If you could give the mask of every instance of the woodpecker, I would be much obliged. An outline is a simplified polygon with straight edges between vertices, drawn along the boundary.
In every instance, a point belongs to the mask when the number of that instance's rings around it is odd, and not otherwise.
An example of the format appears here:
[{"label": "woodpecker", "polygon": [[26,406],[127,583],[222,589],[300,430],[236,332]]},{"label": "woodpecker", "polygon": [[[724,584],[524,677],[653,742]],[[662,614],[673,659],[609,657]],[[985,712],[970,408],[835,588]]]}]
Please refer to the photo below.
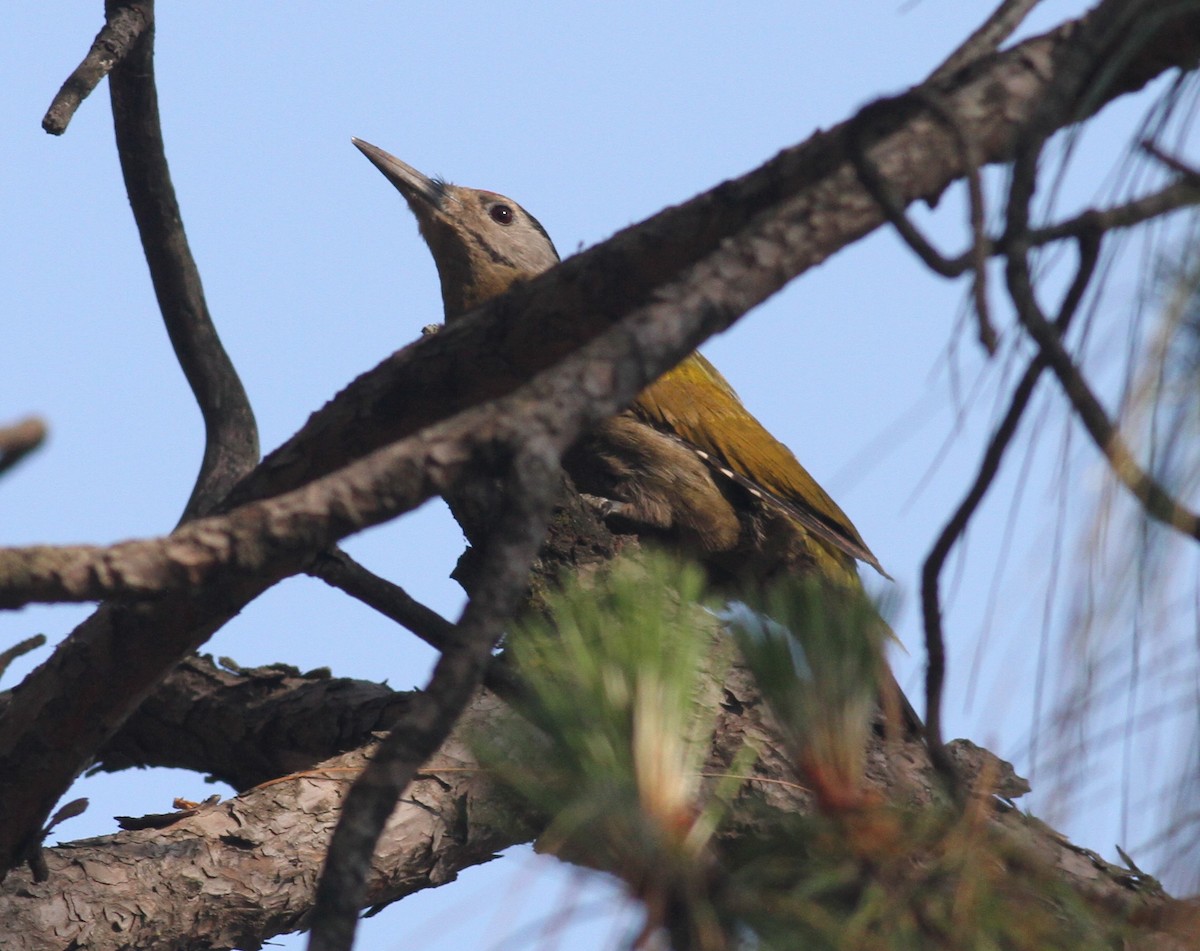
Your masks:
[{"label": "woodpecker", "polygon": [[[640,392],[628,409],[594,428],[563,460],[566,469],[608,522],[660,537],[697,557],[712,571],[731,580],[761,583],[782,572],[813,573],[836,584],[859,588],[856,559],[886,574],[848,517],[791,453],[746,410],[733,388],[707,359],[695,351]],[[436,262],[447,324],[520,282],[550,269],[561,260],[550,237],[536,218],[511,199],[494,192],[461,187],[424,174],[380,148],[356,138],[352,141],[404,197]],[[921,721],[889,674],[884,693],[898,702],[907,733],[920,733]]]},{"label": "woodpecker", "polygon": [[[626,411],[599,425],[569,454],[565,465],[582,491],[589,494],[609,521],[671,540],[719,570],[764,579],[780,571],[813,571],[845,585],[857,583],[856,558],[885,573],[851,521],[790,452],[746,410],[732,387],[706,358],[696,351],[641,392]],[[355,138],[353,142],[403,195],[436,262],[448,324],[520,281],[536,276],[560,262],[554,244],[540,222],[513,200],[493,192],[462,187],[425,175],[376,146]]]}]

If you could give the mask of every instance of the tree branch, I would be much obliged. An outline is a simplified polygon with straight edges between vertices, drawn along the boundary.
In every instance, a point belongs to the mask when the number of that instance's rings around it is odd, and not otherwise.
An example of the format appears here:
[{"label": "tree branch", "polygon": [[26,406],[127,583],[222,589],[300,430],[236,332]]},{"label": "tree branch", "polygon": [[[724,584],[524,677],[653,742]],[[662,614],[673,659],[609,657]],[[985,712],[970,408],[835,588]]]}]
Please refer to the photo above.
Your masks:
[{"label": "tree branch", "polygon": [[457,637],[454,625],[426,606],[417,601],[399,586],[371,572],[340,549],[335,548],[321,553],[307,569],[308,574],[321,580],[353,597],[409,630],[423,641],[438,650],[444,650]]},{"label": "tree branch", "polygon": [[1,678],[13,661],[45,645],[46,639],[45,634],[37,634],[26,638],[10,647],[0,651],[0,676]]},{"label": "tree branch", "polygon": [[1107,460],[1113,473],[1138,501],[1148,516],[1200,542],[1200,515],[1183,505],[1155,478],[1140,465],[1060,340],[1055,337],[1050,324],[1037,302],[1032,286],[1027,254],[1013,253],[1006,272],[1010,292],[1020,320],[1037,345],[1041,354],[1057,377],[1076,414],[1096,446]]},{"label": "tree branch", "polygon": [[[939,586],[941,572],[951,551],[963,534],[998,473],[1005,453],[1014,436],[1047,361],[1040,353],[1029,365],[1012,393],[1008,410],[996,428],[986,448],[975,479],[962,501],[940,533],[921,569],[921,595],[927,657],[925,736],[934,765],[949,783],[955,784],[956,776],[944,753],[941,723],[941,704],[945,675],[945,651],[942,627]],[[1068,329],[1094,273],[1099,254],[1102,232],[1094,230],[1079,240],[1079,262],[1075,277],[1061,305],[1054,330],[1060,337]]]},{"label": "tree branch", "polygon": [[1040,0],[1003,0],[999,7],[948,57],[930,74],[927,83],[937,83],[993,54],[1000,46],[1020,25]]},{"label": "tree branch", "polygon": [[0,475],[13,467],[27,455],[40,447],[46,436],[46,428],[44,423],[35,417],[29,417],[14,424],[0,428]]},{"label": "tree branch", "polygon": [[[109,80],[116,142],[125,184],[164,323],[177,358],[194,395],[204,421],[206,440],[200,470],[180,522],[208,513],[259,460],[257,426],[245,390],[219,338],[207,306],[199,273],[189,246],[167,164],[158,109],[153,60],[153,0],[143,0],[139,5],[149,23],[122,62],[113,69]],[[105,8],[112,19],[125,9],[117,0],[109,0]]]},{"label": "tree branch", "polygon": [[[953,132],[965,166],[968,189],[972,243],[971,249],[953,260],[939,253],[907,216],[903,202],[867,156],[865,144],[852,129],[851,154],[859,179],[878,203],[889,221],[912,251],[936,274],[953,280],[970,269],[973,275],[972,296],[977,316],[979,340],[990,357],[996,353],[997,338],[988,307],[986,263],[993,246],[986,233],[986,215],[978,151],[956,116],[948,109],[937,92],[928,86],[922,86],[906,94],[927,107]],[[874,108],[886,108],[889,104],[881,100]]]},{"label": "tree branch", "polygon": [[419,768],[444,741],[480,683],[503,630],[503,623],[516,613],[524,594],[529,568],[543,540],[559,478],[561,450],[555,451],[549,442],[514,431],[513,436],[522,443],[538,446],[541,451],[515,450],[502,492],[501,510],[495,529],[484,550],[478,582],[457,629],[458,639],[443,652],[426,689],[417,696],[402,727],[393,728],[347,796],[343,815],[331,840],[312,913],[310,951],[351,951],[359,911],[366,898],[368,873],[376,845],[395,804]]},{"label": "tree branch", "polygon": [[[375,753],[372,744],[292,776],[269,782],[223,803],[209,805],[165,828],[120,833],[45,850],[52,881],[38,885],[24,871],[13,874],[0,890],[0,934],[6,935],[6,951],[57,951],[73,942],[94,951],[176,948],[223,949],[254,946],[277,934],[307,927],[320,865],[351,781]],[[423,768],[389,820],[374,859],[364,903],[377,906],[453,879],[464,868],[491,860],[503,848],[532,839],[539,829],[535,819],[520,816],[491,786],[463,738],[487,730],[508,708],[487,691],[478,693],[450,737]],[[794,782],[794,772],[766,709],[744,670],[734,667],[719,685],[724,698],[706,771],[723,775],[746,743],[763,752],[728,818],[732,828],[762,833],[765,809],[792,816],[811,811],[811,796]],[[1000,802],[982,812],[1007,829],[1018,844],[1061,872],[1084,899],[1145,919],[1163,918],[1176,907],[1151,883],[1066,842],[1060,834]],[[875,736],[868,757],[868,784],[889,798],[913,806],[929,803],[935,795],[931,769],[919,743],[906,743],[900,752]],[[980,794],[1019,795],[1020,782],[1003,781],[1012,768],[965,742],[950,747],[968,784]],[[1023,874],[1018,864],[1008,874]]]},{"label": "tree branch", "polygon": [[[279,778],[222,803],[201,807],[196,813],[164,828],[124,832],[45,851],[51,881],[39,885],[24,871],[12,874],[0,891],[0,929],[7,951],[58,951],[68,945],[99,951],[142,949],[255,947],[271,936],[305,927],[323,857],[349,787],[376,751],[370,744],[295,775]],[[476,697],[459,730],[444,744],[391,816],[374,862],[365,903],[384,904],[415,891],[452,880],[460,869],[491,860],[499,850],[529,838],[531,833],[504,808],[486,807],[492,794],[463,738],[470,729],[483,729],[502,707],[493,695],[484,693]]]},{"label": "tree branch", "polygon": [[[1140,32],[1131,30],[1136,7],[1155,8],[1157,4],[1135,4],[1084,30],[1083,44],[1066,74],[1066,80],[1045,101],[1017,148],[1006,210],[1006,281],[1017,315],[1061,385],[1076,414],[1117,477],[1128,488],[1150,517],[1200,541],[1200,515],[1183,506],[1170,492],[1140,466],[1071,357],[1037,301],[1030,266],[1030,246],[1025,237],[1030,232],[1031,204],[1038,177],[1038,162],[1048,137],[1066,119],[1074,119],[1078,96],[1104,94],[1092,83],[1097,66],[1084,57],[1089,48],[1101,51],[1110,62],[1120,63],[1139,56],[1153,43]],[[1184,173],[1180,185],[1195,188],[1194,176]],[[1160,19],[1167,12],[1157,9]]]},{"label": "tree branch", "polygon": [[42,121],[42,127],[48,134],[61,135],[66,129],[77,108],[111,70],[128,55],[134,44],[152,22],[152,10],[149,3],[127,2],[111,5],[105,22],[84,59],[63,84],[53,100]]},{"label": "tree branch", "polygon": [[363,458],[298,490],[241,507],[228,514],[189,521],[164,538],[124,542],[111,546],[40,546],[0,549],[0,608],[13,608],[32,601],[85,601],[108,597],[155,598],[229,584],[235,578],[259,577],[272,582],[303,569],[313,554],[349,534],[409,511],[461,478],[483,431],[497,415],[497,408],[482,407]]},{"label": "tree branch", "polygon": [[158,687],[99,752],[92,770],[114,772],[132,767],[162,766],[188,769],[220,779],[241,791],[279,776],[313,767],[316,763],[368,743],[373,736],[403,719],[412,696],[375,682],[331,677],[327,670],[304,673],[283,664],[232,670],[217,667],[210,657],[200,655],[185,659]]}]

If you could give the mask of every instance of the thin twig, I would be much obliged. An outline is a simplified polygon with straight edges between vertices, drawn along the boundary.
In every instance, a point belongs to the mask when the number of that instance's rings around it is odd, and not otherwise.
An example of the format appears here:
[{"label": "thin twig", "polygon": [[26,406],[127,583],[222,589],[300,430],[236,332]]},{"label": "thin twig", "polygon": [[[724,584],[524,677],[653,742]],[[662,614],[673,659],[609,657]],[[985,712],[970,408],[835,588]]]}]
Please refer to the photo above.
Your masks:
[{"label": "thin twig", "polygon": [[77,108],[99,83],[130,51],[139,37],[152,21],[152,10],[150,4],[139,2],[112,4],[105,24],[99,32],[84,59],[63,84],[55,96],[42,121],[42,127],[48,134],[61,135],[66,129]]},{"label": "thin twig", "polygon": [[[863,109],[849,125],[847,152],[862,185],[877,203],[888,221],[928,268],[944,278],[952,279],[961,276],[970,264],[964,255],[952,260],[940,253],[908,218],[904,204],[895,187],[882,173],[868,154],[868,141],[874,113],[888,109],[904,98],[923,105],[932,112],[937,112],[926,98],[914,90],[897,97],[878,101]],[[945,117],[944,106],[938,117]]]},{"label": "thin twig", "polygon": [[[1068,238],[1077,238],[1087,230],[1095,229],[1107,232],[1132,227],[1175,210],[1200,202],[1200,184],[1180,179],[1155,192],[1106,209],[1088,209],[1060,223],[1029,231],[1022,240],[1030,249]],[[994,255],[1007,253],[1007,247],[1003,239],[997,239],[989,252]]]},{"label": "thin twig", "polygon": [[[1051,129],[1047,128],[1042,134],[1031,138],[1018,152],[1015,159],[1006,216],[1006,282],[1019,321],[1030,335],[1059,381],[1076,414],[1117,477],[1135,497],[1149,516],[1195,539],[1200,540],[1200,516],[1180,503],[1161,483],[1141,467],[1043,312],[1034,292],[1029,256],[1030,247],[1022,237],[1028,230],[1031,203],[1036,184],[1038,158]],[[1185,174],[1183,184],[1195,191],[1195,186]]]},{"label": "thin twig", "polygon": [[[945,653],[939,590],[939,578],[950,552],[961,537],[995,479],[1001,463],[1027,407],[1037,382],[1048,363],[1040,353],[1030,363],[1013,392],[1008,409],[989,441],[972,485],[939,535],[922,567],[921,595],[928,663],[926,681],[926,739],[932,761],[943,777],[951,784],[957,783],[957,776],[946,754],[941,727],[941,704],[945,675]],[[1054,328],[1057,334],[1065,333],[1082,300],[1098,261],[1102,231],[1095,230],[1082,236],[1079,241],[1079,262],[1075,277],[1062,303]]]},{"label": "thin twig", "polygon": [[987,285],[987,265],[991,244],[987,231],[986,211],[981,172],[982,160],[977,146],[966,132],[962,123],[949,107],[944,99],[931,88],[923,86],[914,91],[954,134],[966,170],[969,206],[969,219],[972,242],[970,249],[962,256],[972,272],[972,297],[975,307],[977,322],[977,336],[989,357],[995,356],[998,343],[997,333],[990,315]]},{"label": "thin twig", "polygon": [[321,580],[353,597],[409,630],[426,643],[440,651],[444,651],[455,642],[457,635],[455,626],[436,612],[414,599],[400,586],[371,572],[342,550],[336,547],[320,553],[308,569],[308,574]]},{"label": "thin twig", "polygon": [[1139,464],[1081,372],[1053,331],[1036,301],[1026,255],[1013,255],[1006,270],[1010,291],[1019,319],[1046,358],[1077,415],[1095,444],[1108,461],[1112,471],[1140,503],[1148,516],[1200,541],[1200,515],[1185,506]]},{"label": "thin twig", "polygon": [[1165,166],[1173,171],[1193,187],[1200,187],[1200,171],[1177,158],[1162,151],[1156,143],[1148,139],[1140,143],[1142,149]]},{"label": "thin twig", "polygon": [[1,678],[13,661],[45,645],[47,639],[45,635],[40,633],[29,637],[6,649],[0,653],[0,676]]},{"label": "thin twig", "polygon": [[[987,258],[1008,253],[1010,234],[993,239],[986,232],[986,211],[978,150],[942,97],[926,87],[918,87],[906,94],[925,105],[953,132],[963,157],[968,189],[972,243],[967,251],[953,258],[941,254],[909,218],[895,190],[866,155],[865,133],[868,123],[860,121],[851,125],[849,153],[861,181],[903,240],[931,271],[948,279],[957,279],[969,270],[972,274],[972,298],[977,320],[977,336],[988,355],[995,355],[998,339],[990,313],[987,286]],[[1021,241],[1030,248],[1070,237],[1077,238],[1098,227],[1106,230],[1130,226],[1200,200],[1200,177],[1195,170],[1162,153],[1149,142],[1142,147],[1178,173],[1183,179],[1147,196],[1101,211],[1089,210],[1056,225],[1024,232]]]},{"label": "thin twig", "polygon": [[986,212],[980,170],[982,162],[979,150],[945,100],[933,90],[922,86],[912,90],[906,95],[923,105],[952,132],[961,155],[968,183],[972,245],[969,251],[951,260],[936,250],[909,218],[895,190],[875,166],[868,155],[864,137],[868,124],[860,119],[851,125],[849,152],[861,182],[880,206],[891,224],[927,267],[946,279],[956,279],[969,269],[973,272],[972,295],[976,310],[979,339],[989,356],[996,354],[997,335],[991,320],[987,296],[986,263],[992,244],[986,232]]},{"label": "thin twig", "polygon": [[43,421],[35,417],[29,417],[10,426],[0,428],[0,475],[13,467],[27,455],[37,449],[43,442],[47,433],[46,427]]}]

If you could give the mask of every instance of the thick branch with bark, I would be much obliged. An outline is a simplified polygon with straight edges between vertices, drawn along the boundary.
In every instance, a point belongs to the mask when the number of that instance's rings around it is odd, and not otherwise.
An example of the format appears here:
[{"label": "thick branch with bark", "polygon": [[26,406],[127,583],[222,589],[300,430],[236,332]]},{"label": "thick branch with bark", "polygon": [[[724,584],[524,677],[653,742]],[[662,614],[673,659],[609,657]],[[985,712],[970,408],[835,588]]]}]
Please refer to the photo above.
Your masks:
[{"label": "thick branch with bark", "polygon": [[[46,850],[50,882],[32,883],[27,872],[14,873],[0,890],[0,928],[12,951],[60,949],[76,939],[94,951],[164,947],[217,949],[252,946],[276,934],[307,926],[320,867],[348,787],[377,748],[373,743],[298,774],[269,781],[233,799],[206,806],[165,828],[125,832]],[[540,826],[500,797],[462,739],[493,724],[506,708],[495,695],[483,691],[474,698],[452,735],[419,771],[411,789],[391,815],[372,864],[365,901],[376,906],[454,879],[462,869],[491,860],[497,851],[534,838]],[[762,804],[786,814],[812,808],[811,794],[798,786],[767,713],[744,672],[736,668],[722,685],[724,701],[706,771],[721,775],[747,741],[763,752],[730,819],[731,825],[762,823]],[[1058,869],[1085,900],[1149,919],[1166,917],[1179,906],[1135,873],[1112,866],[1000,802],[993,817],[1034,854]],[[880,739],[870,753],[868,778],[872,786],[900,802],[924,802],[934,795],[932,769],[918,744],[886,747]],[[951,744],[951,751],[973,787],[986,775],[1000,795],[1018,795],[1021,788],[1003,764],[969,744]],[[373,686],[344,681],[344,688],[329,693],[331,719],[353,716],[352,699]]]},{"label": "thick branch with bark", "polygon": [[240,791],[289,773],[313,767],[317,762],[360,747],[401,719],[409,707],[409,695],[377,683],[331,677],[328,671],[300,672],[285,665],[233,670],[218,666],[206,655],[187,659],[168,676],[101,751],[92,769],[113,772],[133,767],[160,766],[188,769],[220,779]]},{"label": "thick branch with bark", "polygon": [[[213,949],[256,946],[270,936],[303,927],[314,899],[318,876],[347,791],[377,750],[370,745],[297,775],[275,779],[232,800],[204,807],[168,827],[124,832],[46,851],[50,880],[38,885],[23,871],[9,876],[0,895],[0,930],[9,951],[85,946],[91,949]],[[427,764],[403,803],[393,812],[373,862],[367,901],[378,904],[454,879],[460,869],[490,860],[498,850],[530,836],[508,810],[491,801],[488,786],[461,738],[468,729],[480,727],[496,715],[499,701],[488,693],[475,699],[459,730]]]}]

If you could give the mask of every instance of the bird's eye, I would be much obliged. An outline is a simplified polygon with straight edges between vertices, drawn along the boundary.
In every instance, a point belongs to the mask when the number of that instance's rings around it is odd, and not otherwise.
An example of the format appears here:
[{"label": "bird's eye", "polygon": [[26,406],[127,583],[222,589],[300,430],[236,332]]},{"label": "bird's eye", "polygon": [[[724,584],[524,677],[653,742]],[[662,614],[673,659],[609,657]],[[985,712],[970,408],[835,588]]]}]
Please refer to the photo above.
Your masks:
[{"label": "bird's eye", "polygon": [[491,206],[489,210],[489,214],[492,219],[499,224],[507,226],[512,223],[515,217],[513,210],[510,206],[500,203]]}]

